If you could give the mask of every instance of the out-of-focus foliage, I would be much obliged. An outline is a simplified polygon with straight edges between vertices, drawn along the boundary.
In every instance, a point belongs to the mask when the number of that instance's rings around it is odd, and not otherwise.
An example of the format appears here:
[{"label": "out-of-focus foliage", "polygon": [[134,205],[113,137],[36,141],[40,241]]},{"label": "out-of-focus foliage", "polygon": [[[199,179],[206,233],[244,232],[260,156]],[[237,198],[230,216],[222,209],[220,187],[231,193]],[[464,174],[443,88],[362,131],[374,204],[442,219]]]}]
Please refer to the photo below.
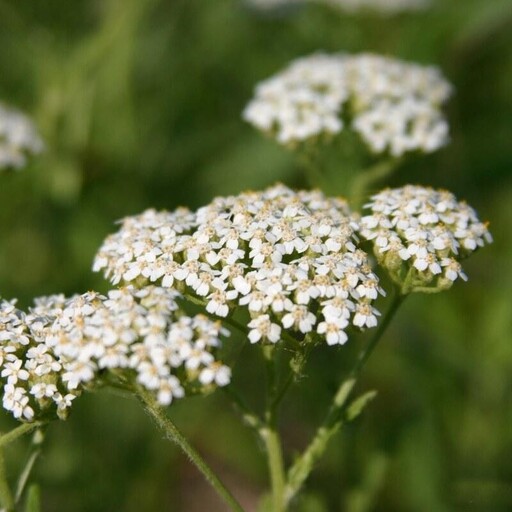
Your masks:
[{"label": "out-of-focus foliage", "polygon": [[[89,271],[94,253],[117,219],[150,207],[198,206],[216,195],[265,186],[280,180],[292,186],[304,185],[295,157],[241,122],[240,114],[257,82],[282,68],[289,60],[316,51],[370,51],[441,66],[457,91],[450,103],[451,144],[438,153],[403,164],[393,184],[417,183],[446,187],[475,206],[481,217],[489,219],[496,243],[475,256],[466,267],[470,280],[441,295],[411,297],[369,365],[364,386],[380,392],[357,424],[340,435],[312,479],[299,510],[304,512],[435,511],[506,511],[512,509],[512,315],[510,303],[512,243],[512,145],[512,9],[508,0],[437,0],[429,11],[390,18],[344,15],[317,5],[261,13],[247,8],[241,0],[49,0],[0,0],[0,99],[33,115],[48,148],[27,170],[0,176],[0,291],[3,297],[19,297],[22,306],[37,294],[105,289],[103,280]],[[224,510],[185,459],[159,436],[136,404],[105,393],[82,399],[67,422],[50,427],[44,454],[34,475],[41,482],[43,510],[101,511],[206,510]],[[222,395],[190,400],[173,406],[172,415],[251,511],[267,476],[264,461],[253,438],[238,422]],[[283,419],[287,448],[302,447],[321,418],[340,374],[357,347],[348,346],[316,353],[298,390],[287,400]],[[253,384],[259,382],[259,368],[235,368],[235,377]],[[13,466],[21,465],[25,449],[21,442],[8,455]],[[339,159],[336,170],[342,176],[345,161]],[[2,430],[13,425],[3,416]]]}]

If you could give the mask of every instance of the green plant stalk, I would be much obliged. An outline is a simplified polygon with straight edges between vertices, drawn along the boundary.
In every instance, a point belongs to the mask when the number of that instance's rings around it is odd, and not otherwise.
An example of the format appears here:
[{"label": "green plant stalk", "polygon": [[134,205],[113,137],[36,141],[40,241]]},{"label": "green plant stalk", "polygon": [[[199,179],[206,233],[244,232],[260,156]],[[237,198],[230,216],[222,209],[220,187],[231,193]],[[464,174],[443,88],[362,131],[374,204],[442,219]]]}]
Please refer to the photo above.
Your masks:
[{"label": "green plant stalk", "polygon": [[273,507],[272,512],[283,512],[287,509],[284,502],[285,478],[285,473],[283,460],[283,456],[280,437],[276,427],[272,426],[261,428],[259,432],[264,445],[267,455],[271,483],[272,499]]},{"label": "green plant stalk", "polygon": [[382,180],[393,173],[400,163],[399,159],[383,160],[364,170],[353,179],[350,188],[350,201],[353,208],[358,209],[367,196],[370,187],[377,182]]},{"label": "green plant stalk", "polygon": [[315,465],[325,452],[329,442],[341,427],[345,419],[345,414],[357,380],[368,359],[378,343],[405,297],[397,292],[390,307],[367,346],[363,349],[349,375],[340,385],[325,419],[306,449],[289,470],[284,495],[285,505],[288,505],[300,490],[309,476]]},{"label": "green plant stalk", "polygon": [[44,422],[34,422],[30,423],[23,423],[19,426],[5,434],[0,436],[0,448],[4,447],[14,441],[19,437],[27,433],[31,432],[31,431],[44,425]]},{"label": "green plant stalk", "polygon": [[278,392],[277,383],[277,368],[276,347],[273,345],[263,345],[263,351],[266,368],[267,396],[264,426],[259,431],[260,436],[264,444],[267,457],[272,493],[273,512],[285,512],[284,500],[285,474],[283,455],[280,437],[277,426],[277,417],[278,409],[275,399]]},{"label": "green plant stalk", "polygon": [[5,434],[0,436],[0,502],[4,510],[7,512],[14,510],[15,502],[12,492],[8,483],[6,473],[3,455],[3,448],[23,435],[31,431],[44,425],[44,422],[34,422],[32,423],[23,423],[14,429]]},{"label": "green plant stalk", "polygon": [[323,189],[325,184],[325,177],[323,174],[318,156],[318,152],[311,148],[307,148],[299,153],[299,160],[302,167],[306,183],[312,188],[319,188]]},{"label": "green plant stalk", "polygon": [[16,489],[15,500],[17,505],[21,499],[32,470],[36,462],[42,451],[42,446],[44,439],[44,433],[42,429],[37,429],[33,436],[29,456],[23,470],[20,475]]},{"label": "green plant stalk", "polygon": [[5,512],[12,512],[14,509],[14,498],[8,483],[7,478],[3,453],[3,451],[0,447],[0,501],[2,508]]},{"label": "green plant stalk", "polygon": [[147,413],[151,416],[157,425],[165,434],[166,438],[176,443],[179,447],[202,474],[223,500],[233,512],[244,512],[242,507],[222,482],[212,469],[191,445],[183,434],[179,430],[174,423],[170,420],[151,394],[143,389],[137,389],[136,393],[138,397],[143,404]]}]

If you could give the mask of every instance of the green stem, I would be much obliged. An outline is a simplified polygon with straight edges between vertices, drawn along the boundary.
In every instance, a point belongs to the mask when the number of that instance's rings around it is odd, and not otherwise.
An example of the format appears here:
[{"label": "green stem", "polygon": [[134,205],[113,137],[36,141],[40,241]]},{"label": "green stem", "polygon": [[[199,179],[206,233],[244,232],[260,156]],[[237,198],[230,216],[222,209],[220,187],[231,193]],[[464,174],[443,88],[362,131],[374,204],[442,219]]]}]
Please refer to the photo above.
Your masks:
[{"label": "green stem", "polygon": [[42,422],[34,422],[30,423],[24,423],[12,430],[5,434],[0,436],[0,448],[1,448],[9,444],[21,436],[32,431],[33,430],[40,427],[45,424]]},{"label": "green stem", "polygon": [[167,416],[159,404],[157,403],[152,394],[142,389],[137,389],[137,395],[143,404],[147,412],[153,419],[157,425],[165,434],[166,438],[177,444],[220,496],[229,507],[231,511],[238,512],[244,512],[241,506],[215,473],[206,462],[192,446],[171,420]]},{"label": "green stem", "polygon": [[395,291],[395,294],[388,310],[380,322],[378,327],[370,341],[360,354],[350,374],[349,378],[357,379],[366,362],[370,356],[383,335],[400,306],[407,296],[402,294],[398,291]]},{"label": "green stem", "polygon": [[267,455],[271,483],[273,508],[271,512],[284,512],[286,508],[284,501],[285,479],[285,474],[282,449],[279,433],[275,427],[267,426],[259,430],[260,436],[264,444]]},{"label": "green stem", "polygon": [[344,416],[358,378],[368,359],[378,343],[405,297],[397,292],[389,309],[381,321],[378,328],[369,342],[360,354],[348,377],[340,385],[325,419],[306,449],[289,470],[284,498],[286,506],[296,496],[313,469],[315,464],[324,454],[331,439],[341,427],[344,421]]},{"label": "green stem", "polygon": [[0,502],[5,512],[13,511],[15,506],[15,501],[9,485],[7,479],[3,453],[3,448],[23,435],[30,432],[35,429],[44,425],[44,422],[35,422],[31,423],[23,423],[14,429],[5,434],[0,436]]},{"label": "green stem", "polygon": [[278,407],[277,408],[276,397],[278,392],[277,383],[277,371],[278,363],[276,355],[276,347],[273,345],[263,345],[263,352],[265,359],[266,368],[267,396],[264,427],[259,432],[266,449],[270,477],[272,494],[273,512],[284,512],[285,508],[283,499],[284,495],[285,479],[285,472],[282,447],[277,425]]},{"label": "green stem", "polygon": [[15,499],[16,505],[20,501],[32,470],[42,450],[42,444],[44,440],[44,433],[42,429],[39,429],[34,433],[31,445],[30,453],[24,468],[19,478],[16,490]]},{"label": "green stem", "polygon": [[0,447],[0,501],[2,508],[5,512],[12,512],[14,509],[14,499],[11,490],[7,481],[7,478],[3,453],[3,451]]},{"label": "green stem", "polygon": [[307,336],[305,340],[306,341],[305,346],[302,350],[297,350],[290,361],[290,370],[281,387],[277,389],[273,400],[272,407],[276,410],[283,399],[292,383],[298,380],[303,376],[302,373],[307,362],[310,353],[314,346],[313,340]]},{"label": "green stem", "polygon": [[361,205],[361,204],[365,199],[371,186],[377,182],[382,180],[388,176],[398,167],[400,160],[398,159],[380,161],[373,166],[364,170],[353,179],[350,189],[350,198],[353,208],[358,209]]},{"label": "green stem", "polygon": [[304,172],[304,179],[311,188],[319,188],[323,189],[325,184],[325,179],[322,170],[318,151],[311,148],[308,148],[299,153],[299,160]]}]

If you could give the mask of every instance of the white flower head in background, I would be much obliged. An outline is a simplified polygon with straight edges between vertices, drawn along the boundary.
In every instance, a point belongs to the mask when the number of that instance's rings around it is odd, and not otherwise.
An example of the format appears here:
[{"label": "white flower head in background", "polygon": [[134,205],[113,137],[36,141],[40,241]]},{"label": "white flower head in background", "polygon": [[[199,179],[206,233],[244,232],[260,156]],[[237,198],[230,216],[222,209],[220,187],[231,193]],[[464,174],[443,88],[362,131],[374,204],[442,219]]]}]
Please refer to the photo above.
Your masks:
[{"label": "white flower head in background", "polygon": [[20,169],[26,165],[28,156],[38,154],[42,152],[44,148],[44,144],[31,120],[26,116],[20,112],[4,105],[0,103],[0,171],[7,169]]},{"label": "white flower head in background", "polygon": [[273,137],[281,144],[293,147],[308,141],[323,141],[347,129],[355,131],[372,153],[389,153],[394,157],[417,151],[428,153],[435,151],[448,142],[448,124],[442,111],[443,104],[449,99],[452,88],[436,67],[418,65],[391,58],[370,54],[351,55],[318,53],[294,61],[283,71],[257,85],[254,97],[243,112],[243,118],[257,128]]},{"label": "white flower head in background", "polygon": [[402,289],[405,294],[414,291],[439,291],[450,288],[457,278],[467,279],[462,269],[460,262],[480,247],[491,242],[492,238],[485,223],[480,222],[474,209],[463,202],[458,202],[452,193],[444,190],[436,190],[426,187],[409,185],[398,189],[387,189],[373,196],[366,207],[372,213],[362,217],[360,233],[364,238],[373,242],[375,254],[380,264],[388,270],[392,278]]},{"label": "white flower head in background", "polygon": [[326,197],[320,192],[294,192],[281,184],[260,192],[249,192],[234,196],[216,198],[208,205],[193,212],[182,210],[171,213],[149,210],[140,215],[125,219],[120,230],[107,238],[97,254],[94,269],[103,271],[113,283],[129,283],[142,289],[151,283],[178,290],[187,298],[203,305],[208,314],[224,318],[236,311],[246,310],[249,342],[276,343],[290,332],[299,340],[311,333],[331,345],[342,344],[347,340],[346,329],[351,325],[360,328],[376,326],[378,313],[371,304],[382,292],[377,278],[368,264],[367,254],[357,248],[354,231],[357,227],[344,200]]},{"label": "white flower head in background", "polygon": [[0,385],[3,389],[3,407],[18,419],[26,421],[56,416],[65,419],[73,400],[85,390],[113,382],[137,384],[154,393],[159,405],[168,405],[175,399],[183,397],[186,392],[202,392],[230,383],[231,370],[216,359],[215,355],[221,344],[220,337],[228,333],[217,323],[202,315],[186,316],[180,312],[176,300],[179,294],[172,290],[149,286],[141,290],[128,287],[110,291],[106,297],[93,292],[69,298],[54,296],[37,299],[36,304],[27,314],[16,308],[13,302],[0,301]]}]

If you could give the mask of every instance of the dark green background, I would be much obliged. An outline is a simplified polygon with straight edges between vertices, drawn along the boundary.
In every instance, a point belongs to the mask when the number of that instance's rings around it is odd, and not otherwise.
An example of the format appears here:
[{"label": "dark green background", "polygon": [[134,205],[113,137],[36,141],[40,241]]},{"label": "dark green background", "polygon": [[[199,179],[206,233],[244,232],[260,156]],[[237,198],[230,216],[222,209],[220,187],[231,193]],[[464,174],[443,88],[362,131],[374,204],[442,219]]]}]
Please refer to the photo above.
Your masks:
[{"label": "dark green background", "polygon": [[[394,184],[419,183],[446,187],[475,206],[483,219],[489,219],[495,243],[466,262],[469,283],[457,283],[451,291],[434,296],[414,296],[407,302],[369,364],[363,389],[378,388],[378,397],[359,421],[339,436],[309,484],[301,511],[393,512],[512,511],[512,236],[510,223],[512,218],[512,10],[509,0],[438,0],[430,11],[391,18],[347,16],[316,5],[264,15],[245,8],[240,0],[0,0],[0,99],[33,115],[47,144],[47,152],[23,172],[0,175],[0,292],[4,298],[18,297],[25,307],[35,295],[107,288],[103,280],[89,270],[97,248],[119,218],[152,207],[173,209],[181,204],[196,208],[216,195],[267,186],[279,180],[294,186],[303,185],[295,157],[241,122],[240,114],[256,83],[283,67],[290,59],[318,50],[371,51],[440,66],[457,90],[449,105],[452,143],[439,153],[407,162],[393,178]],[[68,422],[52,425],[34,476],[42,483],[44,510],[82,512],[131,511],[219,511],[224,509],[186,460],[157,433],[136,403],[103,393],[78,399]],[[251,511],[266,482],[265,461],[253,436],[239,423],[222,395],[173,404],[172,416]],[[303,446],[320,420],[340,374],[357,345],[317,352],[300,387],[286,403],[282,424],[289,455]],[[21,464],[26,446],[19,442],[8,454],[12,475]],[[261,389],[258,370],[240,364],[234,375],[250,374],[254,393]],[[5,416],[1,428],[11,428],[14,423]]]}]

